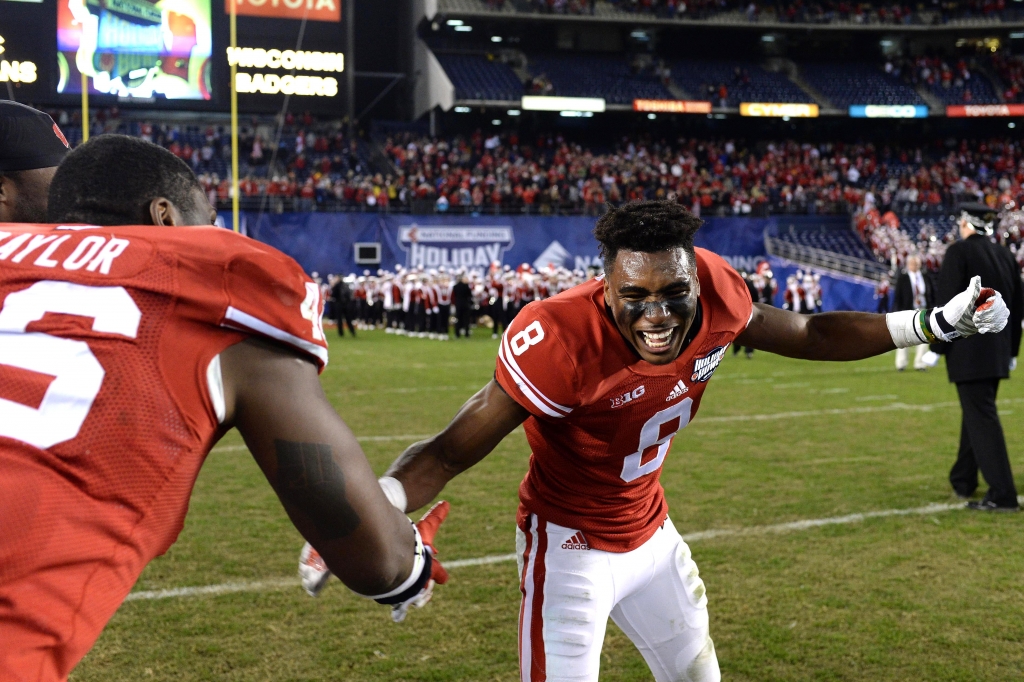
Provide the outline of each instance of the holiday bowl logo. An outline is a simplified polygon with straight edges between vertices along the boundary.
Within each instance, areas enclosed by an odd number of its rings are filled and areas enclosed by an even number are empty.
[[[515,244],[512,226],[424,226],[414,224],[399,227],[399,247],[407,253],[406,267],[436,268],[441,267],[451,268],[485,269],[494,261],[503,262],[504,253]]]
[[[724,357],[729,344],[724,346],[720,346],[713,349],[703,356],[695,359],[694,366],[694,370],[691,379],[691,383],[703,382],[707,382],[710,378]]]

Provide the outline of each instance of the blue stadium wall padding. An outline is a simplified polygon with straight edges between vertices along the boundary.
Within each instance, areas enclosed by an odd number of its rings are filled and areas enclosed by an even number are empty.
[[[485,269],[493,259],[514,266],[527,262],[539,268],[551,263],[573,269],[600,263],[597,244],[592,235],[595,218],[579,216],[567,217],[536,216],[388,215],[362,213],[302,213],[262,214],[243,212],[240,221],[243,232],[294,257],[307,272],[348,274],[374,268],[355,264],[354,244],[360,242],[381,243],[381,268],[392,269],[397,265],[411,266]],[[766,229],[775,232],[793,228],[845,229],[850,222],[843,216],[787,216],[775,218],[709,217],[697,235],[696,245],[718,253],[738,269],[751,270],[766,257],[763,236]],[[854,283],[822,279],[826,309],[874,310],[870,292],[865,300]],[[221,213],[223,224],[231,225],[230,213]]]

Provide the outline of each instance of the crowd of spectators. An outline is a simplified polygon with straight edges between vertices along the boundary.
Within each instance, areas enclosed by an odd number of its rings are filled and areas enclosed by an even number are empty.
[[[596,151],[554,134],[524,141],[516,135],[478,134],[433,140],[401,135],[386,141],[383,148],[397,170],[395,180],[422,199],[435,198],[438,210],[466,209],[479,212],[599,213],[605,204],[638,199],[672,199],[705,214],[833,213],[852,211],[864,206],[915,214],[939,213],[966,199],[1000,203],[1024,201],[1024,150],[1017,140],[963,141],[957,146],[899,147],[831,143],[761,142],[753,146],[738,140],[679,139],[674,141],[624,138],[609,150]]]
[[[942,214],[963,200],[984,201],[991,205],[1024,204],[1024,144],[1018,139],[942,141],[916,146],[719,139],[624,137],[604,147],[592,147],[554,133],[522,139],[516,132],[459,135],[433,138],[404,132],[373,143],[346,139],[337,123],[318,122],[309,115],[290,116],[277,128],[273,122],[252,121],[243,126],[240,138],[240,195],[245,206],[272,210],[329,210],[559,214],[601,214],[606,204],[642,199],[672,199],[704,215],[764,215],[780,213],[843,213],[873,209],[905,215]],[[194,168],[215,204],[226,206],[230,198],[230,144],[226,126],[120,120],[114,111],[96,119],[93,134],[104,131],[134,134],[166,147]],[[73,143],[82,135],[70,114],[54,112]]]
[[[1024,103],[1024,56],[1001,52],[992,56],[992,65],[1004,88],[1003,97],[1006,103]]]

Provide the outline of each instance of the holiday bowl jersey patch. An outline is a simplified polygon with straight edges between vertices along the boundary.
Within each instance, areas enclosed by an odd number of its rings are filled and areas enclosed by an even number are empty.
[[[707,382],[711,377],[724,357],[729,344],[712,349],[709,353],[694,359],[694,370],[690,378],[691,382]]]

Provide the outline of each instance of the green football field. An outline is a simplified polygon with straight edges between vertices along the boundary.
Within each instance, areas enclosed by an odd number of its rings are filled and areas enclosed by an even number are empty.
[[[969,513],[958,508],[945,478],[958,444],[960,412],[944,369],[896,374],[892,355],[852,364],[811,364],[759,353],[751,360],[729,354],[711,381],[697,418],[676,439],[661,476],[676,527],[687,536],[707,587],[713,637],[725,680],[1008,680],[1024,678],[1024,515]],[[301,541],[235,431],[214,449],[197,483],[185,529],[175,547],[152,564],[71,680],[517,680],[516,630],[519,596],[515,561],[452,566],[450,584],[437,589],[433,602],[396,626],[384,608],[351,594],[337,581],[317,600],[305,596],[294,578]],[[331,363],[322,376],[327,395],[357,435],[379,473],[410,443],[443,427],[464,400],[492,376],[497,343],[479,329],[474,340],[446,343],[371,333],[341,340],[331,331]],[[529,448],[520,429],[479,465],[453,482],[444,493],[453,509],[438,539],[442,562],[501,556],[513,553],[517,486],[528,465]],[[1002,384],[1000,409],[1019,488],[1024,486],[1024,374]],[[651,675],[628,639],[611,625],[602,656],[602,680],[651,680]]]

